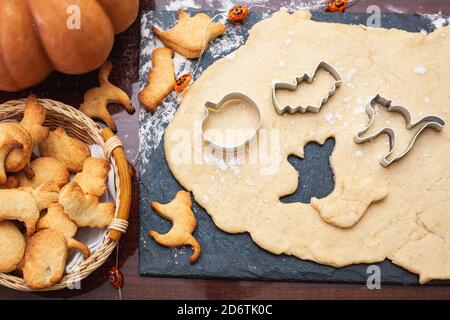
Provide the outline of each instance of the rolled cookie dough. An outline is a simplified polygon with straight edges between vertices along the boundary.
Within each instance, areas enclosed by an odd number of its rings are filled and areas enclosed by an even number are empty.
[[[420,276],[421,283],[434,279],[450,279],[450,173],[450,131],[446,127],[440,134],[426,129],[407,157],[385,169],[377,162],[388,150],[388,138],[384,136],[362,145],[355,144],[352,137],[369,122],[365,109],[371,98],[378,94],[408,108],[415,119],[426,114],[434,114],[448,121],[450,108],[450,67],[448,55],[450,48],[450,27],[441,28],[428,35],[392,29],[369,29],[364,27],[310,21],[310,13],[298,11],[294,13],[278,12],[253,27],[247,43],[236,51],[233,59],[221,59],[207,69],[186,94],[165,135],[165,152],[170,168],[180,183],[194,194],[195,200],[206,209],[220,229],[232,233],[248,232],[260,247],[277,254],[283,253],[337,267],[358,263],[372,263],[388,259]],[[220,101],[223,96],[236,90],[251,97],[262,108],[263,124],[259,140],[247,148],[245,153],[225,159],[203,146],[199,128],[206,101]],[[322,59],[336,67],[344,79],[343,85],[318,114],[287,114],[280,116],[275,112],[271,99],[271,84],[274,79],[289,83],[297,76],[306,72],[311,73]],[[304,145],[312,141],[322,143],[329,137],[335,137],[336,143],[331,162],[335,178],[335,190],[325,199],[313,199],[311,204],[297,203],[284,204],[279,201],[280,197],[295,192],[298,185],[298,172],[286,161],[290,154],[302,157]],[[400,117],[392,117],[392,123],[400,137],[408,134]],[[248,160],[263,149],[270,150],[267,157],[257,157],[257,163]]]

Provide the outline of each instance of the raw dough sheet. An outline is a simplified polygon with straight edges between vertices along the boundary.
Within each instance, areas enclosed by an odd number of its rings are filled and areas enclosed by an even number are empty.
[[[388,152],[387,138],[383,136],[370,143],[358,145],[353,142],[354,135],[367,124],[366,104],[378,93],[398,104],[409,108],[415,119],[427,114],[435,114],[447,120],[450,106],[448,52],[450,48],[450,30],[447,26],[427,35],[396,30],[378,29],[310,21],[307,14],[279,12],[254,27],[246,44],[226,59],[219,60],[205,71],[185,95],[164,136],[165,153],[171,170],[181,185],[193,192],[195,200],[209,213],[217,227],[229,233],[249,233],[254,242],[263,248],[276,254],[284,254],[336,267],[362,263],[374,263],[388,259],[412,272],[420,274],[420,282],[450,278],[450,264],[448,260],[450,220],[448,213],[450,177],[449,173],[450,133],[447,127],[440,134],[427,129],[421,136],[412,151],[403,159],[387,169],[378,164],[379,158]],[[257,164],[241,163],[239,157],[223,160],[208,151],[194,147],[198,134],[192,125],[202,119],[204,102],[220,100],[226,94],[234,91],[245,93],[260,106],[264,117],[263,130],[276,132],[274,148],[270,154],[270,161],[261,161]],[[311,73],[322,59],[334,65],[344,78],[344,84],[319,114],[301,114],[278,116],[271,103],[271,83],[275,79],[287,82],[306,72]],[[331,158],[335,182],[334,192],[322,199],[313,199],[311,203],[283,203],[278,199],[297,190],[299,174],[287,160],[289,155],[303,156],[303,147],[310,142],[324,143],[327,138],[334,138],[336,142]],[[391,120],[401,138],[407,135],[402,118]],[[203,163],[192,163],[199,151]],[[250,146],[245,157],[255,151]],[[199,231],[201,244],[202,225],[200,220]],[[180,138],[180,129],[187,133]],[[208,249],[201,260],[207,259]],[[280,255],[279,260],[291,259]]]

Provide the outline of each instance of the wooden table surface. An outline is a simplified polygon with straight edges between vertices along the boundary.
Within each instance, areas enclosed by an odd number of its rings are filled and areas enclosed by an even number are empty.
[[[368,290],[365,285],[299,283],[244,281],[202,280],[140,277],[138,270],[138,214],[137,181],[134,177],[133,184],[134,191],[130,219],[130,228],[120,242],[119,265],[124,275],[125,283],[122,296],[126,299],[321,299],[325,298],[340,299],[361,299],[382,298],[387,299],[410,298],[435,298],[450,299],[450,287],[426,286],[394,286],[382,285],[382,290]],[[0,287],[0,300],[9,299],[45,299],[49,298],[78,299],[118,299],[119,293],[108,283],[107,272],[115,263],[115,253],[103,266],[82,282],[80,290],[63,290],[58,292],[40,293],[23,293]],[[27,96],[31,91],[41,97],[51,98],[76,106],[80,104],[85,90],[97,85],[96,72],[81,76],[66,76],[54,73],[39,86],[20,93],[0,93],[0,102]],[[115,67],[110,81],[124,88],[130,95],[132,86],[138,79],[139,53],[139,19],[127,32],[118,36],[110,59]],[[361,0],[349,9],[348,12],[365,12],[369,5],[376,4],[385,12],[400,11],[406,13],[436,13],[440,11],[446,14],[450,14],[450,0]],[[137,133],[138,125],[137,114],[129,115],[119,107],[113,106],[111,110],[118,125],[118,134],[125,145],[131,160],[138,147],[138,138]],[[141,0],[141,10],[155,9],[163,11],[172,0]],[[290,0],[276,0],[270,2],[270,7],[280,7],[290,3]],[[195,0],[205,9],[212,9],[203,1]],[[221,0],[214,0],[212,4],[216,4]]]

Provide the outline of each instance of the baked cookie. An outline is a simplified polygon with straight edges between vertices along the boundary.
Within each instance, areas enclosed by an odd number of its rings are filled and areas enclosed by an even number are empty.
[[[60,192],[58,201],[64,208],[70,219],[74,221],[79,227],[105,228],[110,224],[114,216],[115,210],[115,204],[111,202],[100,203],[98,197],[89,194],[85,194],[79,185],[75,182],[71,182],[64,187]]]
[[[19,182],[15,176],[8,176],[6,182],[1,185],[0,184],[0,189],[15,189],[19,187]]]
[[[60,189],[69,182],[69,173],[66,167],[60,161],[55,158],[49,157],[40,157],[31,162],[30,166],[35,174],[34,178],[29,179],[26,174],[22,172],[16,175],[19,182],[19,187],[31,187],[36,188],[44,183],[50,181],[54,181]]]
[[[31,94],[26,101],[24,115],[20,125],[30,134],[32,141],[33,146],[32,149],[37,145],[43,141],[48,138],[50,130],[46,127],[43,126],[46,116],[46,109],[39,103],[37,97]]]
[[[192,209],[192,203],[190,193],[185,191],[179,191],[171,202],[167,204],[161,204],[157,202],[152,202],[151,207],[158,215],[171,221],[173,224],[172,228],[167,233],[162,235],[153,230],[149,232],[149,236],[153,238],[159,244],[169,247],[177,247],[185,245],[193,246],[194,252],[190,258],[190,263],[193,264],[197,262],[200,256],[201,250],[200,245],[197,240],[193,237],[192,233],[196,228],[196,219]]]
[[[174,27],[166,31],[162,31],[155,27],[152,28],[155,35],[168,47],[187,58],[198,58],[207,47],[209,42],[226,31],[226,26],[221,23],[213,23],[210,17],[203,13],[199,13],[192,17],[182,10],[179,13],[179,21]]]
[[[5,170],[5,161],[8,154],[14,149],[18,149],[23,148],[22,144],[15,140],[8,134],[4,132],[0,132],[0,185],[2,185],[6,183],[7,182],[7,178]]]
[[[174,66],[172,58],[173,54],[173,50],[166,48],[155,48],[152,53],[152,69],[149,73],[147,79],[147,84],[143,90],[139,93],[138,98],[141,105],[149,112],[154,112],[166,97],[173,89],[175,81],[174,70]]]
[[[22,145],[22,148],[16,148],[12,150],[8,154],[4,163],[5,171],[9,173],[16,173],[22,171],[29,164],[31,156],[33,149],[33,144],[32,139],[28,131],[23,128],[20,124],[13,122],[0,122],[0,132],[8,135]]]
[[[38,290],[50,287],[58,283],[64,275],[68,251],[67,242],[62,232],[51,229],[45,229],[37,233],[29,239],[25,254],[25,259],[23,269],[23,277],[26,285],[31,289]]]
[[[87,145],[79,140],[71,137],[66,133],[64,129],[60,127],[50,133],[47,139],[39,144],[40,154],[45,157],[52,157],[57,159],[66,166],[69,172],[74,173],[81,171],[84,162],[90,155],[90,151]]]
[[[24,237],[17,227],[12,223],[8,221],[0,222],[0,273],[8,273],[15,270],[22,259],[25,252],[26,242]]]
[[[121,89],[113,85],[109,81],[109,76],[113,67],[111,62],[107,61],[99,68],[99,77],[100,87],[93,88],[87,91],[84,96],[84,101],[80,107],[79,110],[86,114],[88,117],[101,120],[110,128],[115,131],[118,129],[111,115],[108,111],[107,107],[109,104],[116,103],[121,105],[126,109],[128,113],[134,113],[135,110],[128,95]]]
[[[107,189],[106,183],[108,175],[110,169],[110,165],[108,161],[104,159],[98,158],[87,158],[84,163],[82,172],[75,175],[73,181],[77,183],[85,193],[100,197],[104,194]]]
[[[75,236],[78,229],[76,223],[72,221],[64,211],[64,209],[59,203],[54,203],[49,206],[47,213],[41,217],[37,224],[37,230],[51,229],[59,231],[63,233],[66,239],[69,248],[74,248],[78,249],[82,252],[85,259],[87,259],[90,255],[90,249],[84,244],[74,239]]]
[[[0,191],[0,221],[11,220],[17,220],[24,223],[29,236],[33,235],[35,231],[35,226],[39,218],[39,214],[40,212],[36,200],[32,194],[20,189],[5,189]]]
[[[47,181],[35,188],[29,187],[23,187],[19,189],[28,193],[33,196],[38,208],[39,212],[40,212],[48,208],[52,203],[56,203],[58,200],[58,196],[60,189],[57,184],[53,181]]]

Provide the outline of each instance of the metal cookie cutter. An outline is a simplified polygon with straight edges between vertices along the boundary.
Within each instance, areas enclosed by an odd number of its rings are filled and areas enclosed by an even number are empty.
[[[421,132],[427,128],[431,128],[438,132],[441,131],[446,124],[444,120],[437,116],[426,116],[413,123],[411,114],[407,108],[400,106],[393,106],[391,101],[384,98],[378,95],[372,99],[369,105],[367,106],[366,111],[369,116],[369,122],[368,126],[357,134],[354,139],[356,143],[360,144],[374,139],[381,134],[387,134],[389,138],[390,147],[389,151],[384,158],[380,160],[380,164],[385,167],[387,167],[394,162],[400,159],[410,151]],[[389,160],[396,148],[396,138],[394,129],[389,127],[384,127],[375,133],[366,137],[362,136],[369,130],[373,123],[375,118],[375,110],[374,108],[376,104],[380,104],[386,108],[388,112],[399,112],[406,119],[406,127],[408,130],[416,128],[417,126],[421,126],[417,133],[413,136],[406,149],[399,155]]]
[[[316,68],[312,76],[306,73],[300,77],[297,77],[293,83],[289,83],[275,82],[272,87],[272,100],[275,108],[278,114],[283,114],[287,112],[292,114],[298,112],[303,113],[308,112],[319,113],[322,107],[336,91],[342,84],[343,81],[336,69],[326,62],[322,60]],[[276,90],[284,90],[295,91],[302,82],[312,83],[316,75],[320,69],[324,69],[328,72],[334,77],[335,81],[333,88],[325,95],[321,102],[318,106],[311,105],[305,106],[300,105],[293,107],[288,104],[285,106],[281,107],[276,95]]]
[[[221,101],[217,103],[209,102],[209,101],[205,103],[205,108],[206,114],[203,119],[202,124],[202,132],[203,140],[208,142],[216,149],[221,150],[225,152],[233,152],[244,147],[251,141],[255,138],[258,132],[262,125],[262,115],[260,109],[256,103],[252,99],[245,95],[237,92],[232,92],[223,97]],[[244,142],[234,145],[219,145],[214,142],[210,140],[206,134],[206,129],[205,127],[209,117],[209,109],[219,110],[226,104],[233,100],[238,100],[244,102],[257,111],[258,122],[253,134],[247,138]]]

